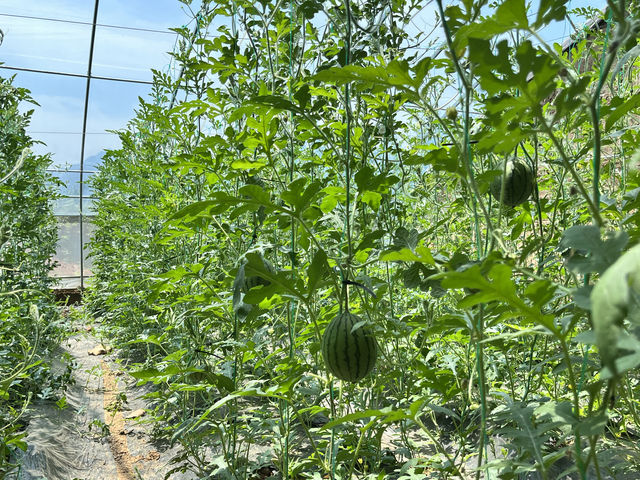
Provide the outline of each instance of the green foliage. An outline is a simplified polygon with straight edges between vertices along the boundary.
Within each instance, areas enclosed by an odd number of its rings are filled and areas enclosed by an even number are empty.
[[[13,85],[13,79],[0,78],[0,476],[4,477],[14,467],[9,462],[9,455],[17,449],[25,450],[27,443],[24,416],[35,394],[43,397],[60,386],[60,381],[51,375],[48,364],[43,360],[54,346],[59,332],[58,315],[49,291],[54,281],[48,276],[53,266],[51,258],[55,252],[57,237],[57,226],[52,210],[52,201],[56,198],[57,185],[54,177],[46,172],[51,158],[34,154],[30,151],[35,142],[26,133],[33,110],[24,111],[24,104],[34,103],[27,90]]]
[[[185,71],[178,81],[156,72],[152,102],[142,101],[136,116],[120,134],[123,148],[108,152],[100,172],[93,178],[98,214],[92,248],[96,275],[89,306],[137,363],[132,375],[157,387],[151,395],[159,433],[185,447],[176,468],[192,469],[199,476],[247,478],[265,464],[249,455],[258,443],[268,463],[283,476],[306,478],[395,475],[407,479],[436,470],[441,477],[469,475],[464,459],[475,456],[478,468],[510,479],[532,471],[551,479],[564,460],[583,478],[620,445],[620,430],[608,423],[612,384],[603,382],[609,373],[623,389],[615,414],[638,427],[636,400],[640,386],[629,314],[634,288],[620,279],[637,263],[624,249],[640,240],[638,176],[628,169],[640,137],[632,116],[637,102],[629,82],[610,84],[611,94],[598,100],[618,53],[622,62],[634,62],[633,46],[618,52],[638,27],[617,15],[614,40],[596,31],[569,51],[539,42],[539,28],[566,17],[566,1],[544,0],[533,16],[524,1],[437,3],[446,42],[445,54],[431,58],[428,50],[416,50],[406,27],[425,2],[366,2],[205,2],[199,31],[224,23],[212,38],[178,29],[188,47],[173,54]],[[322,345],[323,334],[340,314],[340,304],[358,313],[377,340],[379,358],[373,371],[356,385],[334,379]],[[515,208],[506,208],[490,196],[503,164],[517,159],[531,166],[536,178],[524,189],[529,202],[508,202]],[[505,455],[487,463],[485,453],[498,438],[505,438]],[[460,85],[453,116],[445,93]],[[639,462],[637,452],[625,451],[633,465]]]
[[[622,256],[606,270],[594,288],[591,294],[591,303],[596,344],[598,345],[603,364],[607,369],[606,373],[611,376],[617,376],[640,365],[640,340],[637,335],[640,322],[640,306],[638,302],[640,298],[638,273],[640,269],[640,246],[637,245]],[[633,333],[625,334],[624,321],[627,320]]]

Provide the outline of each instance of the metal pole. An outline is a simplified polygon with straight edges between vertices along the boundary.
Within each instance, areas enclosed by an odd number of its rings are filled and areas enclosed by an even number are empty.
[[[80,286],[81,290],[84,289],[84,253],[83,232],[84,228],[83,211],[83,177],[85,149],[87,126],[89,101],[91,80],[92,76],[92,66],[98,13],[99,5],[99,0],[95,0],[94,13],[93,18],[89,52],[84,109],[80,159],[80,198],[79,202],[80,212],[80,219],[79,223],[80,233],[80,278],[81,282]]]

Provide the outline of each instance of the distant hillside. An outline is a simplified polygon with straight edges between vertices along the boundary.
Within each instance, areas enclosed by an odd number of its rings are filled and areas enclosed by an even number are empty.
[[[96,154],[90,156],[85,159],[84,164],[84,170],[89,170],[91,171],[96,170],[102,161],[102,158],[105,152],[106,151],[102,150]],[[78,163],[68,164],[68,170],[80,170],[80,164]]]
[[[84,170],[96,170],[101,163],[102,161],[103,156],[105,152],[106,151],[102,150],[100,152],[94,155],[87,157],[84,162]]]

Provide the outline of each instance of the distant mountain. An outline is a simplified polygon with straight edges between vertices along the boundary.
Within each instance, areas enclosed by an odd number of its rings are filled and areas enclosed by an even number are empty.
[[[96,154],[86,157],[84,162],[83,169],[86,170],[92,171],[96,170],[99,165],[101,164],[103,156],[106,151],[102,150]],[[80,170],[80,163],[74,163],[69,165],[68,170]]]
[[[105,150],[101,150],[100,152],[94,155],[87,157],[84,161],[84,170],[96,170],[102,162],[103,155],[105,154]]]

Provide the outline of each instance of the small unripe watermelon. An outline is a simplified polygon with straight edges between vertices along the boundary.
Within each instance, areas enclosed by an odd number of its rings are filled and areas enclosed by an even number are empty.
[[[245,276],[245,267],[248,261],[246,258],[242,258],[233,286],[233,309],[240,319],[245,320],[254,310],[254,305],[245,303],[244,300],[245,295],[253,288],[260,286],[268,286],[271,282],[267,279],[259,275]],[[268,261],[261,256],[260,259],[265,270],[272,274],[276,274],[276,269]]]
[[[530,196],[533,191],[534,185],[533,173],[528,164],[518,161],[509,161],[506,166],[505,192],[504,192],[503,203],[508,206],[513,207],[526,201]],[[500,176],[491,183],[490,190],[494,198],[499,201],[501,192],[502,176]]]
[[[349,312],[345,312],[332,320],[326,328],[322,340],[322,353],[329,372],[343,380],[356,383],[370,373],[374,366],[377,356],[376,340],[371,330],[365,324],[352,331],[353,326],[362,321],[360,317]]]
[[[258,286],[266,286],[270,285],[270,281],[258,275],[245,277],[244,284],[244,292],[246,293],[251,289]],[[262,262],[265,269],[270,273],[275,274],[276,270],[270,262],[263,258],[262,257]]]

